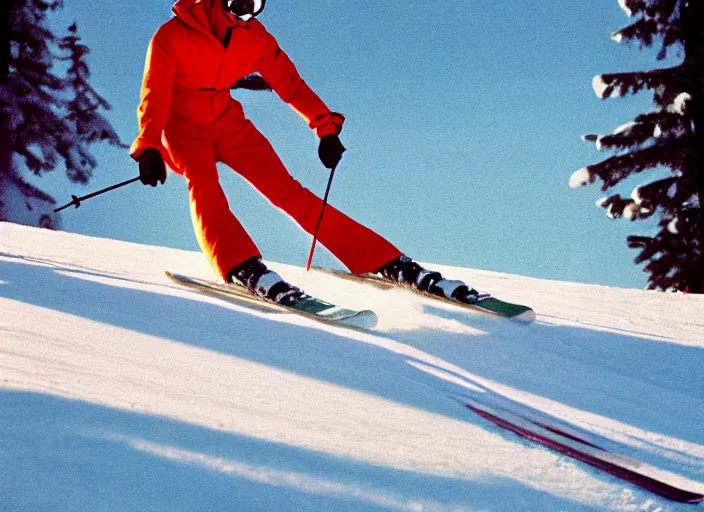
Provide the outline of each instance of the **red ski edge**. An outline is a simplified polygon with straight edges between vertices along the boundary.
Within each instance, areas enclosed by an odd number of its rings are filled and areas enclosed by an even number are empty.
[[[467,408],[496,425],[565,455],[588,464],[605,472],[661,496],[675,501],[695,504],[701,502],[704,498],[704,494],[684,489],[607,459],[609,458],[627,460],[627,458],[609,452],[575,437],[566,435],[559,431],[524,418],[520,418],[516,421],[501,415],[511,416],[511,413],[505,413],[479,403],[472,400],[464,404]],[[562,440],[554,438],[557,436],[562,437]],[[646,466],[633,461],[640,466]],[[582,447],[575,444],[582,443]]]

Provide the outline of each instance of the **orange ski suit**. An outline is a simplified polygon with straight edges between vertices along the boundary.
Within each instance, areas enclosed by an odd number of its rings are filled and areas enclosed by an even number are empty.
[[[224,11],[219,0],[180,0],[172,7],[176,16],[161,26],[152,37],[147,54],[138,111],[139,133],[129,151],[135,160],[147,147],[159,150],[168,166],[187,180],[193,225],[199,245],[217,273],[225,280],[232,268],[252,257],[261,257],[259,250],[231,211],[218,179],[216,161],[223,162],[245,178],[274,205],[287,213],[308,233],[313,233],[322,208],[322,200],[305,188],[289,174],[268,141],[244,115],[241,104],[230,96],[230,87],[242,77],[258,71],[277,94],[302,116],[319,137],[340,132],[344,117],[331,111],[300,77],[294,65],[258,20],[244,22]],[[383,238],[328,205],[319,232],[319,241],[354,273],[373,272],[402,253]]]

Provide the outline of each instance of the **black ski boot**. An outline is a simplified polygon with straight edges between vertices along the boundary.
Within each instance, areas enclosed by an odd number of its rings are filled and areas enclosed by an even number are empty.
[[[265,299],[284,306],[292,306],[302,299],[306,295],[303,291],[287,282],[277,273],[268,269],[259,257],[253,257],[238,265],[232,269],[228,275],[228,281],[234,283],[240,284],[256,295]]]
[[[427,270],[405,255],[401,255],[376,271],[386,279],[422,292],[469,304],[473,304],[484,297],[476,290],[468,286],[462,281],[445,279],[439,272]]]

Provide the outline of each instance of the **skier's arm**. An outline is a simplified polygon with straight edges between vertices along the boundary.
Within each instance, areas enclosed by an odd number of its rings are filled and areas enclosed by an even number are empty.
[[[289,104],[295,111],[305,119],[311,129],[314,129],[319,137],[332,134],[339,134],[345,118],[342,114],[330,110],[324,103],[312,90],[299,75],[297,69],[287,55],[282,51],[274,37],[257,21],[252,21],[257,25],[256,30],[260,31],[256,46],[258,59],[257,70],[282,100]]]
[[[165,27],[162,26],[155,34],[150,43],[147,53],[140,97],[141,101],[138,110],[139,132],[130,149],[131,156],[136,159],[147,148],[155,148],[165,157],[167,157],[162,141],[162,133],[170,114],[172,99],[172,88],[177,67],[176,56],[165,33]]]

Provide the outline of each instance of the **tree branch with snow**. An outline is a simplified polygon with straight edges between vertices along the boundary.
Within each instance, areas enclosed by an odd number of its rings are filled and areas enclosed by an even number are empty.
[[[596,164],[586,166],[572,174],[568,184],[573,188],[585,186],[600,180],[604,191],[614,188],[633,175],[655,170],[669,169],[670,176],[637,186],[628,198],[616,193],[598,201],[597,206],[604,208],[609,218],[625,218],[635,220],[659,215],[658,232],[653,236],[635,235],[628,237],[628,246],[640,250],[635,264],[647,263],[643,269],[648,275],[648,288],[704,293],[704,216],[702,212],[704,189],[704,120],[693,106],[704,99],[704,33],[702,22],[704,11],[701,0],[618,0],[626,15],[637,19],[611,36],[616,41],[638,42],[641,48],[652,46],[657,39],[663,43],[657,59],[664,60],[669,48],[676,47],[683,52],[683,62],[673,67],[641,71],[602,74],[593,78],[592,85],[595,93],[600,99],[614,98],[649,90],[653,93],[654,109],[618,127],[610,134],[583,136],[584,140],[594,143],[598,151],[613,151],[613,155]]]

